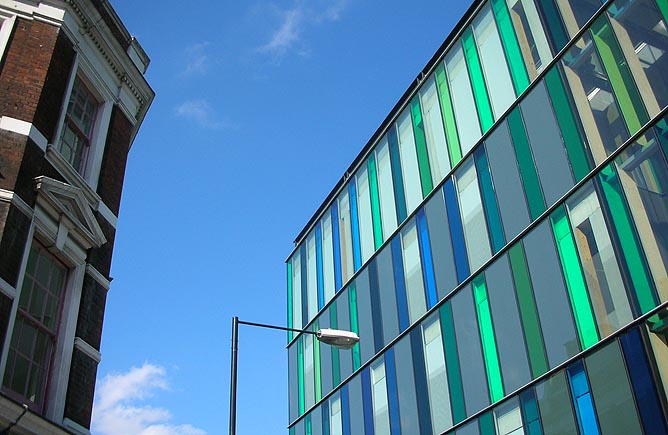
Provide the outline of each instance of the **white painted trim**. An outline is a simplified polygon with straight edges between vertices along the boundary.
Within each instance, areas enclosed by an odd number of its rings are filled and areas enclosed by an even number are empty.
[[[0,28],[0,59],[3,59],[8,44],[13,30],[15,25],[16,19],[15,15],[8,18],[4,19]]]
[[[107,291],[110,289],[111,284],[110,280],[105,277],[93,266],[89,262],[86,265],[86,273],[98,283]]]
[[[34,213],[32,208],[19,196],[15,192],[3,189],[0,189],[0,202],[8,202],[15,206],[27,217],[31,219]]]
[[[104,154],[107,140],[107,135],[110,125],[111,116],[114,105],[112,101],[107,100],[100,103],[97,110],[95,124],[93,128],[93,136],[91,139],[91,147],[88,158],[87,167],[88,182],[93,188],[97,188]]]
[[[91,434],[90,430],[72,420],[66,417],[63,421],[63,426],[66,428],[71,430],[77,434],[84,435],[91,435]]]
[[[103,218],[116,230],[118,223],[118,218],[109,208],[104,202],[100,201],[98,205],[98,211]]]
[[[96,349],[80,337],[75,337],[74,342],[74,347],[79,350],[99,364],[101,360],[101,353]]]
[[[29,137],[32,140],[45,152],[48,144],[48,140],[32,123],[6,116],[2,116],[0,119],[0,129],[9,131]]]
[[[16,297],[17,290],[10,284],[0,277],[0,293],[2,293],[6,296],[12,299]],[[2,339],[0,336],[0,340]]]

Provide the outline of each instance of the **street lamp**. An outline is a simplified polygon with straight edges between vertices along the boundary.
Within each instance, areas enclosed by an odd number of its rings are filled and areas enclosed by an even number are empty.
[[[326,344],[334,346],[343,349],[351,349],[355,344],[359,342],[359,338],[356,333],[348,331],[332,329],[321,329],[316,332],[307,330],[296,329],[266,324],[242,321],[235,316],[232,320],[232,337],[231,360],[230,399],[229,435],[236,435],[236,419],[237,377],[238,332],[238,325],[241,324],[264,328],[295,332],[315,335],[318,340]]]

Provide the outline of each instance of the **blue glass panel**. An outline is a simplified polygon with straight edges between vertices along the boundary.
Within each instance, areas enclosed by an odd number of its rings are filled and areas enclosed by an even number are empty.
[[[361,374],[362,390],[364,425],[364,429],[365,435],[374,435],[373,414],[373,406],[371,388],[370,372],[368,367],[363,370]]]
[[[322,419],[323,435],[330,435],[329,407],[330,409],[330,407],[328,402],[324,402],[321,406],[322,412]],[[530,434],[528,435],[532,435],[534,434]]]
[[[418,239],[422,261],[422,268],[425,285],[425,289],[427,298],[428,309],[431,309],[438,301],[433,263],[427,223],[424,207],[418,211],[416,218],[418,234]]]
[[[387,387],[388,401],[388,407],[390,422],[390,431],[392,435],[400,435],[401,431],[398,394],[396,376],[396,369],[394,357],[394,348],[389,348],[384,355]]]
[[[351,435],[350,420],[350,415],[348,393],[348,386],[344,385],[340,391],[341,403],[341,407],[342,429],[343,435]]]
[[[395,201],[397,218],[397,222],[400,223],[404,221],[407,215],[405,196],[399,149],[398,139],[397,137],[396,128],[393,126],[389,131],[387,136],[389,145],[390,155],[390,159],[394,189]]]
[[[397,303],[397,307],[399,316],[399,327],[402,332],[409,326],[408,306],[407,304],[405,284],[402,259],[401,237],[394,237],[391,243],[394,274]]]
[[[647,435],[659,435],[668,433],[668,427],[666,424],[665,417],[661,409],[658,393],[652,375],[648,359],[646,355],[639,328],[636,327],[621,337],[621,343],[634,394],[638,407],[643,426]]]
[[[429,399],[428,394],[428,386],[426,376],[426,370],[424,356],[424,350],[422,342],[422,332],[420,328],[414,328],[410,333],[410,339],[413,361],[416,394],[418,410],[419,425],[421,434],[431,434],[432,430]]]
[[[589,386],[582,361],[578,361],[567,369],[568,377],[573,401],[577,416],[578,424],[582,435],[600,435],[590,391]]]
[[[376,260],[374,259],[368,266],[369,279],[372,322],[374,341],[374,349],[375,353],[379,352],[382,348],[384,343],[383,336],[383,329],[381,307],[378,279],[378,269]]]
[[[448,178],[444,186],[444,192],[447,212],[450,225],[450,231],[455,257],[455,263],[458,281],[460,283],[468,277],[470,273],[468,263],[461,220],[459,210],[457,198],[452,178]]]
[[[324,298],[324,283],[323,264],[322,241],[322,232],[320,223],[318,223],[316,227],[316,257],[317,279],[318,310],[323,308],[325,303]]]
[[[340,235],[338,221],[338,208],[337,201],[334,201],[332,207],[331,213],[332,213],[331,219],[332,223],[333,244],[334,252],[334,265],[335,287],[336,292],[340,291],[342,287],[341,255],[340,242]]]
[[[358,215],[357,199],[355,179],[352,177],[349,181],[349,195],[350,201],[351,223],[353,254],[353,264],[355,272],[359,270],[362,264],[361,257],[361,250],[359,226]]]

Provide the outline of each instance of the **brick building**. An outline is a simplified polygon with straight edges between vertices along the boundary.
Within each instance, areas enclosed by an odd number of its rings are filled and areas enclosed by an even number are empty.
[[[126,162],[131,144],[155,95],[143,76],[150,61],[106,0],[0,0],[0,375],[0,433],[21,415],[24,403],[29,408],[10,433],[41,434],[89,433],[90,421],[106,296],[110,283],[110,267]]]

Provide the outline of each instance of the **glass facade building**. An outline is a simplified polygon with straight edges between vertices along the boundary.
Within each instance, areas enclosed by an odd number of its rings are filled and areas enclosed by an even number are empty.
[[[447,435],[668,434],[668,342],[668,0],[477,0],[356,159],[297,239],[287,263],[288,326],[299,329],[337,328],[358,332],[361,341],[351,350],[337,350],[303,334],[288,334],[289,426],[290,435]]]

